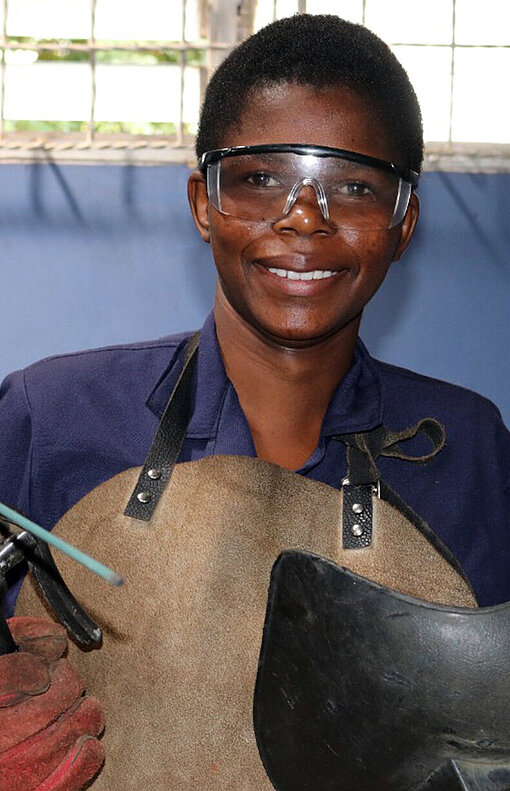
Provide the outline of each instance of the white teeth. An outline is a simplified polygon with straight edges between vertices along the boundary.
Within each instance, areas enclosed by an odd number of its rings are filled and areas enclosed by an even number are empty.
[[[330,270],[315,270],[307,272],[299,272],[277,268],[272,268],[268,267],[268,271],[282,278],[287,278],[291,280],[301,280],[305,281],[314,279],[322,279],[331,277],[336,273]]]

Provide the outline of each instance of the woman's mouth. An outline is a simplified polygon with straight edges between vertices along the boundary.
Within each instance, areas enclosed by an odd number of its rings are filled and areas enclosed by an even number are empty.
[[[279,268],[267,267],[267,271],[281,278],[286,278],[290,280],[305,281],[327,279],[339,273],[330,270],[313,270],[302,272]]]

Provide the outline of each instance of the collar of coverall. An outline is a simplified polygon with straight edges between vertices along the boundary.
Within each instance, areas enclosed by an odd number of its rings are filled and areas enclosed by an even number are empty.
[[[383,408],[382,389],[379,374],[373,361],[363,343],[358,339],[352,367],[334,392],[322,426],[322,436],[330,436],[342,433],[366,431],[382,423]],[[223,408],[234,403],[240,411],[237,401],[228,391],[232,387],[227,379],[216,337],[214,318],[212,312],[207,318],[201,331],[196,376],[198,382],[197,397],[186,436],[193,439],[207,439],[216,436]],[[184,359],[187,337],[176,350],[166,371],[153,388],[147,400],[147,405],[157,417],[161,417],[180,373]]]

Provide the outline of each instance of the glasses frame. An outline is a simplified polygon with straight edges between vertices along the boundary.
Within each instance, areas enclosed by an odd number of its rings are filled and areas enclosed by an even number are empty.
[[[204,153],[201,157],[199,163],[199,169],[204,175],[209,167],[224,158],[248,154],[279,153],[292,153],[320,157],[335,157],[380,169],[392,173],[410,184],[413,191],[417,188],[419,180],[419,174],[413,170],[400,167],[391,162],[356,152],[325,146],[288,143],[263,144],[215,149]]]

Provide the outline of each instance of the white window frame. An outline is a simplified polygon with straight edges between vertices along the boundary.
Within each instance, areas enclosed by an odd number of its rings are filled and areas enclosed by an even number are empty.
[[[0,111],[0,162],[33,161],[55,161],[92,164],[104,162],[138,164],[186,163],[193,167],[195,161],[193,141],[186,133],[183,118],[183,87],[186,53],[190,50],[202,50],[206,52],[206,65],[199,70],[202,96],[209,75],[234,46],[252,33],[257,0],[199,0],[201,41],[188,41],[185,36],[187,0],[183,4],[181,40],[166,44],[150,42],[124,43],[107,47],[95,38],[95,18],[96,0],[90,0],[90,36],[86,44],[57,41],[38,41],[25,44],[11,40],[7,34],[7,14],[10,0],[2,0],[4,8],[4,21],[0,45],[1,56],[0,67],[1,90]],[[154,52],[171,51],[178,52],[181,78],[181,98],[176,136],[105,135],[96,133],[94,113],[96,52],[106,50],[124,52]],[[92,97],[89,120],[86,133],[25,133],[4,131],[4,94],[6,63],[4,53],[10,50],[25,49],[30,50],[77,51],[88,52],[92,83]],[[451,141],[453,102],[454,57],[456,49],[468,47],[456,43],[453,31],[451,43],[439,45],[451,49],[450,118],[450,141],[427,144],[424,170],[493,173],[510,171],[510,144],[460,143]],[[307,0],[297,0],[298,13],[307,12]],[[405,41],[406,46],[433,46]],[[273,0],[273,18],[277,13],[277,1]],[[455,0],[452,1],[452,12],[455,16]],[[363,22],[365,17],[365,0],[363,0]],[[398,46],[401,42],[391,42],[392,46]]]

